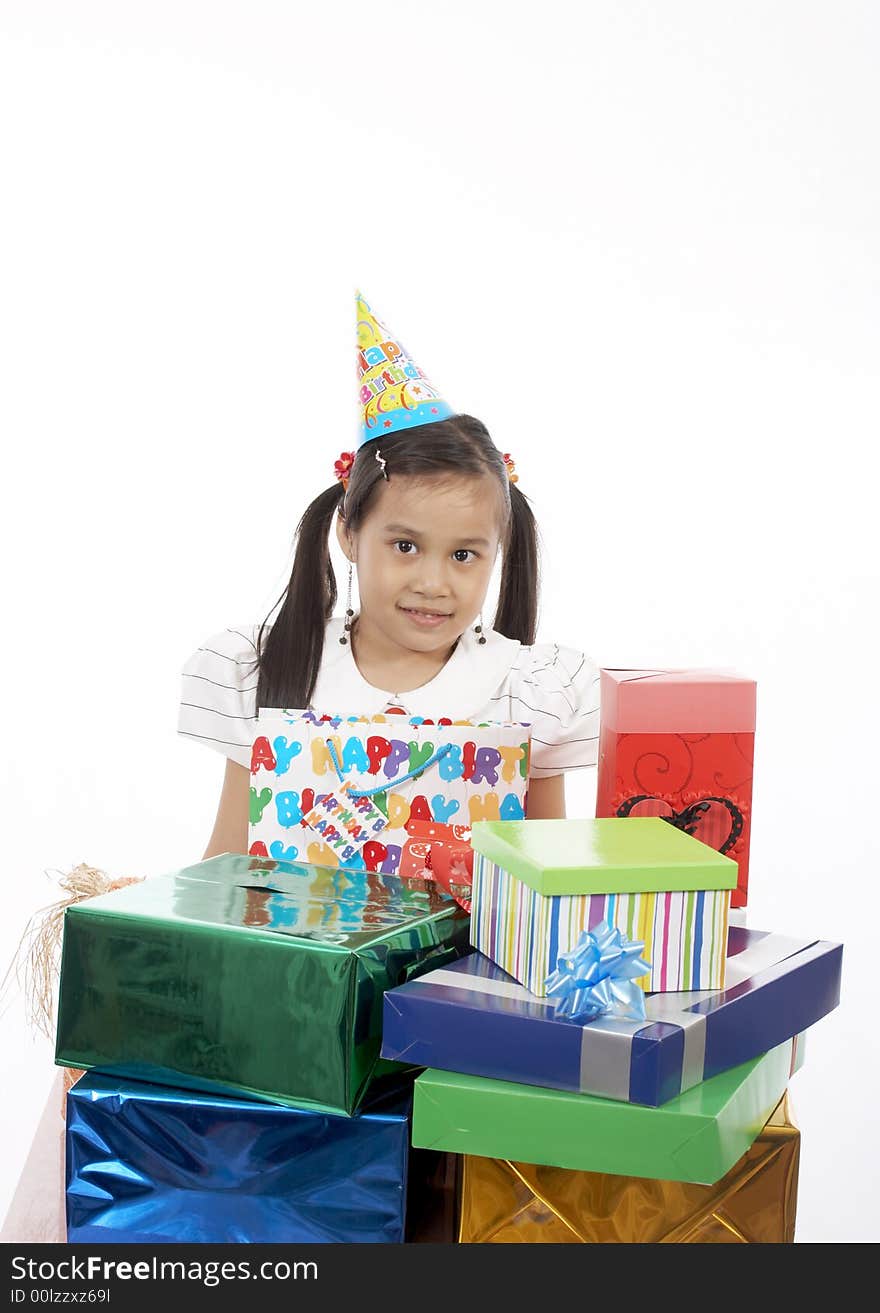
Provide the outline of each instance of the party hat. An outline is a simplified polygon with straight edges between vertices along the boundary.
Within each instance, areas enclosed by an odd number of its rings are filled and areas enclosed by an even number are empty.
[[[381,436],[448,418],[455,413],[400,343],[373,313],[368,302],[357,292],[357,358],[359,382],[359,397],[362,419],[358,446]]]

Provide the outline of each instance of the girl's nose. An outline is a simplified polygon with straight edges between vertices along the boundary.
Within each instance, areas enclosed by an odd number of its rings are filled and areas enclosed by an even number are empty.
[[[415,590],[422,595],[433,598],[447,595],[450,591],[448,574],[446,569],[445,562],[433,561],[424,556],[420,561],[421,568],[415,583]]]

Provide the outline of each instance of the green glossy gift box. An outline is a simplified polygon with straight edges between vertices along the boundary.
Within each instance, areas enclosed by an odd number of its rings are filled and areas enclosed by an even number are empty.
[[[649,1107],[586,1095],[428,1069],[415,1081],[412,1141],[416,1147],[594,1172],[705,1184],[717,1182],[750,1147],[786,1090],[790,1074],[801,1063],[801,1040],[789,1040],[766,1054],[701,1083],[660,1107]]]
[[[356,1110],[372,1079],[402,1066],[379,1059],[383,992],[467,952],[468,918],[451,898],[431,888],[415,888],[399,877],[294,864],[228,854],[73,905],[65,914],[56,1050],[57,1063],[214,1093],[232,1092],[279,1103],[350,1114]]]

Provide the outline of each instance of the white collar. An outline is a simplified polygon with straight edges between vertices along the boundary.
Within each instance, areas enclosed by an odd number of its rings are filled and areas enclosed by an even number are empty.
[[[343,618],[333,617],[327,624],[322,662],[312,701],[314,710],[330,714],[381,713],[392,705],[402,707],[407,714],[428,717],[450,716],[455,719],[470,718],[484,712],[490,699],[497,691],[517,657],[522,644],[488,628],[484,630],[486,644],[479,644],[471,627],[462,634],[450,658],[434,678],[421,687],[398,694],[394,691],[378,689],[367,682],[356,665],[350,643],[340,644],[339,639],[343,631]]]

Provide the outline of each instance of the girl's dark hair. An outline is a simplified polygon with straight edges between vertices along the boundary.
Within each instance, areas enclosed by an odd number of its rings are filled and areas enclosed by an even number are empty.
[[[491,473],[499,482],[507,512],[498,608],[492,625],[498,632],[528,645],[534,642],[538,602],[538,552],[536,524],[527,499],[509,479],[505,462],[483,423],[472,416],[461,414],[414,430],[404,431],[364,444],[357,452],[346,491],[339,481],[319,495],[307,508],[298,525],[296,550],[290,580],[278,603],[280,609],[270,625],[273,608],[260,627],[257,640],[258,685],[257,707],[309,707],[322,660],[326,624],[332,615],[337,599],[337,585],[327,543],[335,512],[339,511],[351,531],[356,531],[365,518],[383,476],[383,466],[374,458],[380,449],[386,476],[477,475]]]

